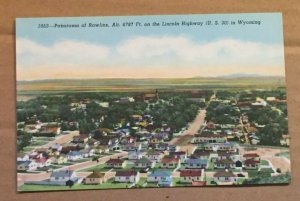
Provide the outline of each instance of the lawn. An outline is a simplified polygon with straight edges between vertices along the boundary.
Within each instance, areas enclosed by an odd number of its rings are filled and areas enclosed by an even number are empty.
[[[20,186],[18,190],[19,191],[44,191],[61,190],[71,190],[76,188],[72,188],[70,189],[69,187],[65,186],[58,186],[42,185],[31,185],[25,184],[21,186]]]
[[[174,178],[173,179],[173,186],[180,187],[192,186],[191,185],[191,183],[180,183],[180,178],[178,177]]]
[[[84,158],[79,160],[73,161],[72,162],[76,163],[80,163],[90,161],[92,159],[88,158]]]
[[[248,174],[249,179],[250,178],[257,177],[258,175],[258,171],[256,170],[247,170]]]
[[[171,169],[170,167],[170,169],[166,168],[154,168],[149,170],[151,171],[149,172],[153,172],[157,170],[163,171],[167,171],[172,172],[176,169],[174,168]]]
[[[112,169],[112,168],[104,166],[106,165],[104,164],[100,164],[98,165],[84,169],[83,169],[78,172],[94,172],[92,171],[101,172],[106,172]]]
[[[244,183],[245,180],[246,182],[247,178],[239,178],[237,182],[237,185],[243,185]]]
[[[247,170],[248,174],[248,177],[251,178],[260,178],[271,177],[271,173],[273,173],[275,172],[271,169],[273,168],[263,168],[265,169],[261,169],[261,171],[253,170]]]
[[[19,189],[19,191],[44,191],[63,190],[72,190],[91,189],[102,189],[121,188],[127,188],[132,184],[128,183],[114,183],[114,179],[111,179],[106,182],[106,183],[95,185],[76,184],[72,187],[70,188],[66,186],[60,186],[42,185],[26,185],[28,184],[22,185]]]
[[[55,139],[54,137],[33,137],[30,146],[41,146],[46,144]]]
[[[65,162],[67,163],[56,164],[62,166],[68,166],[76,164],[71,162]]]
[[[33,151],[36,147],[34,146],[27,146],[23,148],[23,152],[26,153]]]
[[[155,170],[168,171],[172,172],[177,168],[161,168],[161,163],[156,163],[155,167],[149,170],[152,172],[157,171]],[[180,166],[179,169],[181,168]]]
[[[151,183],[147,182],[147,185],[145,187],[153,188],[154,187],[158,187],[157,182],[149,182]]]
[[[178,168],[179,172],[181,170],[187,169],[187,164],[185,164],[181,163],[179,170]]]
[[[258,177],[262,178],[266,178],[271,177],[271,174],[274,173],[273,169],[271,168],[262,168],[258,174]]]
[[[276,154],[276,156],[283,157],[288,158],[286,159],[290,159],[290,153],[288,150],[287,152],[283,152]]]
[[[213,178],[211,177],[206,177],[205,180],[207,183],[207,185],[216,185]]]
[[[32,174],[36,174],[41,173],[37,171],[33,171],[21,170],[17,170],[17,173],[25,173]]]
[[[88,168],[80,170],[80,172],[90,172],[94,171],[99,172],[106,172],[112,169],[115,171],[122,170],[134,170],[138,171],[144,168],[134,168],[134,164],[128,164],[128,162],[124,168],[114,168],[106,167],[106,165],[105,164],[101,164]]]
[[[49,165],[51,166],[40,167],[42,168],[37,168],[37,171],[46,171],[50,169],[57,169],[62,167],[63,166],[55,165]]]
[[[48,143],[47,141],[37,140],[35,142],[34,140],[31,144],[31,146],[40,146],[44,145]]]
[[[214,170],[214,162],[213,164],[212,160],[210,160],[208,161],[208,165],[207,169],[210,170]]]
[[[136,186],[143,186],[143,184],[147,182],[147,178],[145,177],[141,177],[139,181]]]
[[[265,166],[269,165],[269,162],[265,160],[261,160],[260,166],[261,165],[267,165]]]
[[[182,187],[191,186],[191,184],[184,184],[180,183],[180,178],[178,177],[174,178],[173,179],[173,186],[176,187]],[[157,183],[159,182],[148,182],[146,186],[144,187],[152,187],[152,188],[154,187],[158,187]]]
[[[127,170],[132,169],[134,168],[134,164],[132,163],[128,164],[130,163],[126,163],[126,166],[123,168]]]

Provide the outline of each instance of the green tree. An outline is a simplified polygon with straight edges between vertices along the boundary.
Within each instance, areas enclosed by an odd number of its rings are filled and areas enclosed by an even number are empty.
[[[258,135],[260,136],[260,144],[264,145],[279,146],[280,146],[280,140],[282,136],[283,132],[283,130],[279,124],[277,123],[272,123],[274,124],[269,124],[267,125],[259,131]]]
[[[31,142],[32,138],[32,134],[30,133],[25,132],[20,130],[18,130],[17,133],[18,136],[21,136],[21,138],[19,142],[17,144],[17,151],[20,151],[24,149],[24,147],[29,146]]]

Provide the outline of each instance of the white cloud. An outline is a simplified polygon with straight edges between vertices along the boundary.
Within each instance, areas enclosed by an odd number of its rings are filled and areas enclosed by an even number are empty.
[[[17,55],[21,65],[24,64],[45,64],[49,65],[54,64],[59,64],[63,65],[68,64],[79,64],[94,63],[98,63],[102,60],[108,57],[110,49],[108,47],[100,45],[96,45],[91,43],[76,41],[68,40],[64,40],[57,42],[50,46],[45,46],[24,38],[19,38],[21,39],[17,39]]]
[[[58,41],[49,46],[40,44],[31,40],[23,38],[17,39],[17,68],[22,70],[23,74],[18,72],[18,79],[29,79],[31,75],[35,74],[40,76],[47,72],[51,75],[72,76],[67,74],[73,71],[81,72],[77,76],[84,75],[85,71],[95,72],[95,75],[104,75],[102,74],[117,75],[122,71],[122,76],[126,77],[124,73],[128,72],[128,77],[133,76],[129,72],[136,72],[138,69],[146,74],[152,75],[151,70],[157,71],[154,76],[159,76],[159,70],[163,73],[174,71],[178,71],[184,76],[184,72],[188,70],[205,75],[205,71],[210,72],[209,76],[213,76],[211,72],[215,69],[224,69],[223,71],[234,73],[249,72],[256,71],[261,68],[261,72],[266,72],[266,69],[271,69],[275,66],[274,72],[284,72],[283,48],[281,45],[260,43],[233,39],[221,39],[216,41],[206,42],[196,42],[185,36],[177,36],[147,37],[139,36],[134,38],[126,40],[114,46],[110,46],[79,41],[69,40],[64,40]],[[185,75],[191,76],[191,71]],[[25,71],[27,76],[23,76]]]
[[[161,58],[160,63],[170,62],[170,59],[174,61],[178,64],[187,65],[187,64],[196,65],[200,67],[206,65],[214,66],[217,65],[240,64],[241,66],[253,64],[261,65],[264,64],[272,65],[274,64],[278,65],[278,60],[273,59],[283,59],[283,48],[279,45],[272,45],[252,42],[229,39],[225,39],[211,42],[201,43],[197,43],[185,37],[180,37],[139,37],[132,39],[126,41],[117,48],[117,52],[125,58],[138,60]],[[147,60],[142,63],[149,63]]]

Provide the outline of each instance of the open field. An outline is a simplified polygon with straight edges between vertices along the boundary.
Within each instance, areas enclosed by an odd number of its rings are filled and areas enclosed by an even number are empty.
[[[167,79],[102,79],[74,80],[47,80],[25,81],[18,81],[17,86],[18,96],[23,98],[27,95],[37,95],[43,93],[54,93],[79,92],[109,92],[113,91],[118,92],[136,92],[156,89],[165,90],[177,90],[210,89],[223,89],[230,88],[234,89],[249,88],[275,88],[285,86],[285,77],[253,77],[247,78],[189,78]]]

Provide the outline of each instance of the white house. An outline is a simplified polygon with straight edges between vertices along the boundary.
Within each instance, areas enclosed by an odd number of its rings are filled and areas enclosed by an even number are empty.
[[[37,165],[38,168],[49,166],[51,165],[51,159],[49,158],[37,158],[39,159],[35,159],[35,161]]]
[[[149,150],[146,155],[151,161],[153,161],[160,162],[163,156],[163,153],[158,151],[153,150]]]
[[[71,161],[75,161],[83,158],[82,154],[78,151],[70,151],[67,155],[68,160]]]
[[[238,145],[235,143],[231,142],[228,142],[224,143],[208,143],[203,146],[203,147],[205,150],[220,151],[229,151],[236,152],[238,148]]]
[[[282,135],[282,138],[280,140],[280,144],[283,146],[289,146],[290,144],[290,136],[286,134],[287,135]]]
[[[199,169],[195,170],[182,170],[180,173],[180,182],[183,183],[192,183],[194,181],[204,181],[204,170],[202,169]]]
[[[53,182],[65,182],[69,180],[71,180],[75,178],[76,178],[76,173],[74,171],[68,170],[62,170],[60,171],[56,171],[52,172],[51,176],[50,177],[50,181]]]
[[[192,138],[192,143],[223,143],[227,142],[226,135],[224,134],[195,134],[193,140]]]
[[[166,156],[163,159],[162,157],[161,164],[161,168],[176,168],[180,166],[180,160],[181,159],[172,157]]]
[[[89,157],[96,155],[95,154],[95,149],[89,148],[88,149],[84,149],[79,151],[81,153],[82,157],[86,158]]]
[[[109,150],[109,146],[103,145],[97,145],[95,149],[96,152],[101,154],[102,153],[109,153],[110,149]]]
[[[135,99],[132,97],[121,97],[119,101],[117,102],[124,103],[130,103],[135,102]]]
[[[29,159],[29,155],[24,153],[18,153],[17,156],[17,161],[28,161]]]
[[[37,169],[37,165],[36,162],[32,161],[18,161],[17,164],[17,170],[19,170],[23,171],[28,170],[30,171],[35,170]]]
[[[217,160],[215,163],[215,168],[235,168],[235,162],[233,160],[229,159],[220,159],[222,160]]]
[[[118,159],[110,159],[107,161],[106,161],[105,165],[106,163],[106,167],[111,168],[124,168],[126,165],[126,161],[125,161],[121,159],[117,158]]]
[[[130,151],[141,150],[142,145],[140,144],[132,143],[128,143],[123,145],[122,145],[121,149],[125,151]]]
[[[53,144],[55,145],[52,145],[51,149],[54,150],[61,152],[59,151],[61,151],[63,146],[57,143]]]
[[[159,182],[161,180],[165,179],[172,178],[172,172],[170,171],[157,170],[148,175],[147,180],[147,182]]]
[[[146,153],[139,151],[141,150],[136,150],[128,152],[128,159],[131,160],[137,160],[142,158],[145,154]]]
[[[243,155],[244,160],[252,159],[256,161],[260,161],[260,156],[256,153],[247,153]]]
[[[137,160],[135,163],[135,167],[138,168],[152,168],[154,167],[156,163],[155,161],[151,161],[151,160],[145,157],[141,157],[143,158]]]
[[[238,177],[230,171],[229,172],[226,168],[226,170],[222,170],[215,173],[213,177],[214,181],[219,185],[231,185],[237,182],[238,181]]]
[[[56,156],[50,157],[51,163],[54,164],[60,164],[67,163],[68,159],[67,159],[66,155],[62,154],[58,156]]]
[[[129,182],[132,183],[137,183],[139,181],[140,177],[140,176],[139,172],[132,170],[128,170],[130,171],[117,171],[116,173],[115,180],[116,182],[129,183]]]
[[[100,106],[106,108],[110,107],[109,106],[109,102],[103,102],[95,101],[95,103],[96,103]]]
[[[251,170],[259,169],[260,165],[260,161],[258,160],[252,159],[248,159],[244,161],[244,168],[247,169],[253,169]]]
[[[266,101],[276,101],[276,97],[268,97],[267,96]]]
[[[187,164],[187,168],[191,169],[195,169],[206,168],[208,167],[208,161],[207,159],[191,158],[186,161]]]
[[[187,153],[183,151],[176,151],[174,152],[170,152],[169,155],[175,158],[181,159],[180,160],[181,162],[185,162],[187,159]]]

